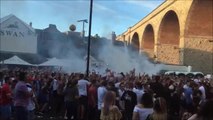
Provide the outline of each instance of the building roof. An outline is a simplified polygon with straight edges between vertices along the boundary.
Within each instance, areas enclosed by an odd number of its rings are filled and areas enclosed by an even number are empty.
[[[125,46],[125,43],[122,41],[113,41],[113,45],[117,46],[121,46],[121,47]]]
[[[0,24],[2,24],[6,21],[10,19],[16,19],[25,26],[33,32],[35,33],[35,31],[31,26],[24,22],[20,19],[14,15],[12,14],[9,15],[2,18],[0,18]]]

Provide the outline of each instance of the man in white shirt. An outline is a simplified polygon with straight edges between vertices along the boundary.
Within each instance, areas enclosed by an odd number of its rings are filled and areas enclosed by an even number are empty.
[[[50,78],[52,79],[51,84],[52,89],[50,99],[50,103],[52,111],[51,110],[52,114],[51,112],[51,118],[52,118],[56,117],[56,113],[57,115],[59,110],[58,109],[58,104],[57,104],[59,99],[57,98],[59,98],[58,95],[57,91],[58,89],[58,85],[59,87],[58,82],[58,76],[54,73],[52,73],[52,76]]]
[[[97,91],[98,95],[98,114],[97,119],[101,118],[100,117],[101,110],[103,102],[104,97],[107,91],[106,87],[107,83],[104,79],[101,83],[101,84],[100,88],[99,86]]]
[[[80,119],[85,120],[87,115],[86,116],[87,107],[87,103],[88,99],[87,94],[87,87],[89,86],[90,82],[88,82],[88,81],[84,79],[84,75],[82,74],[81,73],[79,77],[81,78],[78,80],[78,89],[80,98],[79,99],[79,107],[80,109],[79,110],[81,111],[77,112],[81,115],[79,115]]]
[[[205,102],[206,98],[205,87],[204,89],[203,83],[200,83],[199,90],[200,90],[202,94],[202,98],[201,96],[202,99],[202,102]]]
[[[53,92],[56,92],[58,88],[58,80],[57,80],[54,78],[52,82]]]
[[[80,74],[80,80],[78,80],[78,85],[79,95],[82,96],[87,96],[87,88],[90,83],[89,81],[88,83],[88,81],[84,79],[84,75],[82,74]]]
[[[144,91],[142,85],[138,80],[135,84],[137,86],[133,88],[133,92],[136,93],[137,97],[137,103],[139,104],[141,100],[142,95],[143,97]]]
[[[34,120],[35,118],[34,109],[35,111],[35,102],[36,98],[34,93],[32,89],[32,85],[29,83],[26,84],[29,92],[32,93],[32,96],[30,96],[29,101],[29,103],[27,107],[28,113],[28,120]]]

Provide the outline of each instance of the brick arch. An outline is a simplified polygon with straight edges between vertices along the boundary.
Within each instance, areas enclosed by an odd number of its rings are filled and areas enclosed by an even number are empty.
[[[139,36],[137,32],[135,32],[132,37],[131,44],[133,50],[138,51],[139,51],[140,45],[139,40]]]
[[[213,1],[211,0],[193,0],[192,4],[189,11],[186,23],[185,36],[213,36],[213,17],[213,7],[212,9]],[[206,24],[203,24],[204,23]]]
[[[143,33],[142,44],[142,48],[145,49],[154,49],[154,30],[152,25],[150,24],[148,24],[145,28],[145,29]]]
[[[175,11],[171,10],[167,12],[164,16],[160,24],[158,36],[158,39],[161,44],[168,44],[179,45],[180,35],[180,26],[179,22],[178,17]]]

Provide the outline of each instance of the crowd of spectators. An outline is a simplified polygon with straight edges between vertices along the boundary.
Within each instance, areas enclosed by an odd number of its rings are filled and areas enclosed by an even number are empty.
[[[157,75],[137,74],[133,70],[128,73],[116,73],[106,69],[106,73],[101,75],[93,72],[87,77],[81,73],[74,73],[68,74],[61,71],[56,71],[37,69],[13,69],[9,70],[0,70],[0,120],[9,120],[13,119],[18,120],[35,120],[40,118],[78,120],[188,120],[186,119],[193,120],[197,119],[212,120],[213,118],[213,82],[212,78],[206,78],[202,76],[195,76],[191,77],[182,75],[181,77],[174,74],[169,75],[161,74]]]

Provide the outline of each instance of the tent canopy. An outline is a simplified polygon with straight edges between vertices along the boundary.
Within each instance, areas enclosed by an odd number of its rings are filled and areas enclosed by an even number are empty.
[[[39,65],[40,66],[63,66],[64,65],[63,61],[60,60],[56,58],[51,58],[53,59],[50,59],[47,61]]]
[[[0,62],[0,64],[5,64],[18,65],[31,65],[29,66],[33,65],[23,60],[16,56],[14,56],[10,58]]]

